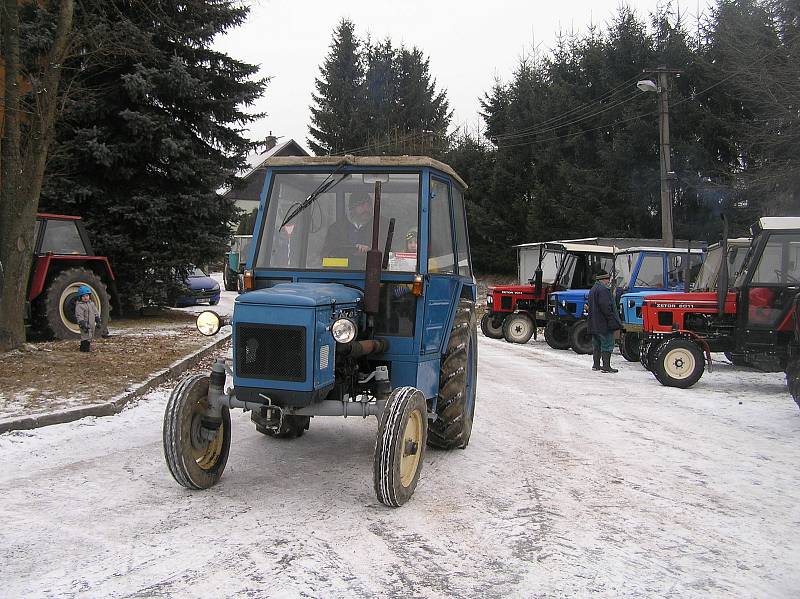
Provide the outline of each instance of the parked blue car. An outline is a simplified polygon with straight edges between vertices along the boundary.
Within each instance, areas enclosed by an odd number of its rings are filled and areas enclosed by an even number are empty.
[[[218,304],[220,297],[220,285],[203,271],[199,268],[194,268],[183,281],[183,285],[178,294],[179,294],[175,301],[176,307],[181,307],[195,305],[203,302],[207,302],[212,306]]]

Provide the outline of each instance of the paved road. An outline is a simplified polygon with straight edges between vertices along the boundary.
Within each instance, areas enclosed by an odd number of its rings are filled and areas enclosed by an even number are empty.
[[[427,453],[417,495],[404,507],[393,511],[376,502],[371,486],[371,464],[376,420],[315,418],[307,435],[295,441],[270,440],[256,432],[244,413],[234,413],[232,454],[222,482],[206,492],[188,492],[172,482],[161,454],[161,420],[168,391],[159,391],[117,416],[0,436],[0,547],[1,597],[518,597],[549,596],[793,597],[800,591],[800,472],[800,413],[787,394],[782,376],[720,367],[691,390],[665,389],[637,365],[622,363],[619,376],[590,372],[587,358],[552,350],[540,343],[517,346],[480,337],[479,403],[471,445],[464,451]]]

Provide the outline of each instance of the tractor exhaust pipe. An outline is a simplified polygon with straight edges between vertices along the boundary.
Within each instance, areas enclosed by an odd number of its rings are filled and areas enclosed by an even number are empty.
[[[364,299],[364,309],[367,314],[374,315],[378,313],[379,307],[379,301],[380,283],[382,260],[382,253],[378,246],[379,240],[380,217],[381,181],[376,181],[374,193],[374,205],[372,231],[372,242],[371,249],[367,251],[365,276]]]
[[[723,235],[721,243],[721,256],[722,256],[717,283],[717,298],[718,318],[724,316],[724,309],[725,301],[727,297],[729,280],[728,263],[728,254],[727,256],[728,247],[727,243],[728,237],[728,222],[724,214],[721,214],[723,225]]]

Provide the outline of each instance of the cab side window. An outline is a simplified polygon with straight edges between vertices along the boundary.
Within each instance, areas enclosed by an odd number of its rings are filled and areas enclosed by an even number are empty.
[[[430,220],[428,269],[429,273],[450,274],[455,274],[455,261],[452,230],[450,216],[450,208],[449,185],[432,177],[430,189]]]
[[[471,276],[471,268],[469,260],[468,243],[467,228],[464,207],[463,197],[460,191],[454,187],[453,190],[453,205],[454,217],[456,228],[456,235],[458,266],[458,274],[462,276]]]

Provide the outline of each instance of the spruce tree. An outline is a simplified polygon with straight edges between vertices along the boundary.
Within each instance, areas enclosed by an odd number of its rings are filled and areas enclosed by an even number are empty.
[[[350,20],[342,19],[334,31],[329,53],[320,69],[320,77],[315,80],[316,93],[311,96],[315,105],[311,107],[311,115],[310,137],[306,139],[312,151],[318,155],[335,154],[361,146],[366,142],[365,132],[367,124],[365,120],[367,115],[364,104],[364,69],[361,43],[355,35],[355,26]]]
[[[123,299],[158,297],[154,284],[193,264],[206,264],[222,256],[237,216],[233,203],[217,193],[245,164],[245,156],[255,146],[241,135],[242,127],[258,117],[242,111],[263,93],[267,81],[252,79],[258,69],[212,49],[213,36],[244,23],[249,9],[221,1],[192,0],[179,6],[152,1],[134,3],[95,1],[82,4],[80,20],[86,52],[70,65],[78,74],[75,81],[82,93],[67,97],[65,115],[60,121],[54,155],[42,199],[43,209],[84,216],[97,252],[110,256]]]

